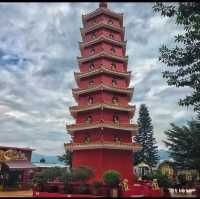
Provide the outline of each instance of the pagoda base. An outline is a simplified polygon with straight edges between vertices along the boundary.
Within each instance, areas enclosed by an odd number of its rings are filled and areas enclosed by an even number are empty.
[[[133,184],[134,180],[133,153],[132,151],[120,150],[100,149],[95,149],[93,150],[85,150],[73,151],[72,168],[76,168],[80,166],[86,166],[90,167],[93,171],[95,175],[94,179],[91,179],[93,180],[102,181],[102,178],[105,171],[110,170],[114,170],[118,171],[121,175],[122,179],[128,179],[128,184]]]

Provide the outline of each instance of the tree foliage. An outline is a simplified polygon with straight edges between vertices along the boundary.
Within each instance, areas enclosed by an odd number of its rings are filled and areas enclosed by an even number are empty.
[[[106,184],[111,188],[114,188],[118,186],[120,182],[121,178],[121,177],[120,173],[114,170],[107,170],[103,175],[103,179]]]
[[[181,168],[198,169],[196,170],[200,171],[200,123],[200,113],[196,120],[188,121],[187,125],[182,126],[178,126],[172,123],[171,125],[171,129],[167,130],[165,133],[167,136],[167,141],[163,141],[169,149],[170,157],[174,158],[175,164],[175,165]]]
[[[69,166],[69,167],[71,171],[72,165],[72,152],[68,151],[66,151],[66,153],[60,156],[58,156],[59,161],[66,163],[64,164],[68,166]]]
[[[154,137],[153,136],[153,128],[152,121],[150,117],[149,112],[145,104],[142,104],[140,107],[138,121],[139,130],[137,135],[135,137],[135,141],[140,144],[142,145],[142,147],[141,151],[135,153],[135,164],[138,164],[143,161],[150,165],[152,167],[156,165],[159,159],[158,150],[157,146],[156,145],[156,141]]]
[[[94,176],[94,174],[91,168],[90,168],[86,166],[79,166],[79,167],[74,169],[73,172],[73,174],[74,180],[81,181],[85,184],[86,181],[90,178]]]
[[[36,173],[34,176],[33,181],[34,183],[38,185],[42,185],[44,183],[48,181],[51,181],[55,179],[56,178],[62,179],[63,177],[61,176],[65,175],[65,171],[64,168],[52,167],[54,168],[49,168]]]
[[[186,96],[184,99],[180,99],[179,105],[186,106],[193,106],[194,110],[200,110],[200,4],[197,0],[197,2],[193,2],[167,3],[156,3],[153,7],[154,12],[160,12],[162,16],[171,17],[175,17],[177,26],[181,27],[185,30],[179,34],[175,36],[174,40],[175,46],[171,49],[164,45],[160,48],[160,55],[159,60],[165,64],[171,69],[163,72],[163,76],[167,81],[168,85],[172,86],[181,87],[187,87],[191,88],[191,94]]]

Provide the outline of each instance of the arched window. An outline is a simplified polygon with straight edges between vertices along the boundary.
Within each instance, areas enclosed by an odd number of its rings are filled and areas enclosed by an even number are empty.
[[[91,36],[92,39],[96,39],[96,34],[94,32]]]
[[[94,81],[93,80],[89,80],[88,84],[90,87],[94,85]]]
[[[95,67],[96,66],[92,63],[90,63],[89,66],[89,70],[93,70]]]
[[[88,105],[94,104],[93,103],[93,97],[89,96],[88,101]]]
[[[115,143],[120,144],[121,142],[120,138],[118,137],[120,136],[114,136],[114,142],[117,142]]]
[[[92,116],[90,115],[88,116],[87,117],[85,121],[87,124],[91,124],[92,122]]]
[[[110,32],[109,37],[110,39],[114,39],[114,35],[111,33]]]
[[[118,105],[118,98],[115,96],[113,96],[112,101],[113,104]]]
[[[109,19],[108,22],[109,25],[112,25],[113,24],[113,20]]]
[[[89,135],[85,137],[84,142],[86,144],[90,143],[91,141],[91,139]]]
[[[117,82],[116,79],[113,79],[112,81],[112,85],[113,87],[117,86]]]
[[[93,25],[97,24],[97,20],[95,18],[93,21]]]
[[[111,64],[111,68],[112,70],[116,70],[116,64],[114,62]]]
[[[95,53],[95,49],[93,48],[90,49],[90,54],[94,54]]]
[[[119,116],[115,114],[114,116],[113,114],[113,123],[117,125],[119,125]]]
[[[111,48],[111,52],[113,55],[116,51],[114,47]]]

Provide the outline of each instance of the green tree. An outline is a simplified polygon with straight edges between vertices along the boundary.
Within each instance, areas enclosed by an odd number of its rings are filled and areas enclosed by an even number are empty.
[[[74,169],[73,172],[74,179],[78,181],[82,181],[83,184],[85,184],[87,180],[90,180],[88,179],[94,176],[94,174],[91,168],[90,168],[86,166],[79,166],[79,167]]]
[[[66,153],[60,156],[57,156],[59,160],[60,161],[65,163],[65,165],[69,166],[70,170],[72,169],[72,152],[68,151],[66,151]]]
[[[164,132],[167,136],[167,140],[165,141],[164,142],[169,149],[169,153],[170,157],[174,159],[175,163],[175,165],[181,168],[195,169],[199,171],[200,174],[200,141],[199,143],[200,137],[200,113],[197,118],[193,120],[188,122],[187,125],[179,126],[176,125],[172,123],[171,125],[171,129],[168,130]]]
[[[164,45],[160,48],[160,55],[159,60],[163,63],[167,65],[172,70],[167,70],[163,72],[163,76],[167,81],[168,85],[172,86],[181,87],[187,87],[191,88],[191,94],[186,96],[184,99],[179,99],[179,105],[186,106],[193,106],[194,110],[200,110],[200,4],[197,0],[197,2],[187,2],[173,3],[171,4],[167,3],[165,4],[160,2],[155,4],[152,9],[156,12],[160,12],[162,16],[171,17],[175,17],[177,26],[181,27],[185,30],[179,34],[175,36],[174,41],[175,46],[171,49]]]
[[[40,161],[40,163],[45,163],[46,162],[45,158],[41,158]]]
[[[58,178],[62,179],[63,173],[65,173],[65,170],[62,168],[56,167],[52,167],[54,168],[49,168],[36,173],[35,174],[33,178],[33,182],[38,185],[42,185],[44,183],[48,181],[51,181],[58,177]]]
[[[121,177],[120,173],[114,170],[107,170],[103,175],[103,179],[106,184],[111,188],[115,188],[119,185],[121,178]]]
[[[153,136],[153,127],[152,122],[147,106],[144,104],[143,103],[140,107],[138,121],[137,121],[139,128],[138,134],[135,137],[135,141],[140,144],[141,144],[142,148],[140,151],[135,153],[135,164],[138,164],[143,161],[147,163],[148,165],[152,167],[156,165],[159,159],[158,151],[158,147],[156,145],[156,141],[154,137]]]

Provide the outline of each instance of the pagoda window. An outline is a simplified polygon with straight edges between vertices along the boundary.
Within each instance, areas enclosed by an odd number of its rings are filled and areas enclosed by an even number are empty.
[[[96,34],[94,32],[91,36],[92,39],[96,39]]]
[[[95,53],[95,49],[93,48],[90,49],[90,54],[94,54]]]
[[[114,63],[111,64],[111,69],[114,70],[116,70],[116,64]]]
[[[88,100],[88,105],[94,104],[93,103],[93,97],[89,97]]]
[[[108,22],[109,25],[113,25],[113,20],[109,19]]]
[[[92,63],[90,63],[89,66],[89,70],[93,70],[95,67],[96,66]]]
[[[93,25],[96,25],[97,24],[97,20],[95,18],[93,21]]]
[[[90,115],[88,116],[87,117],[85,121],[87,124],[91,124],[92,122],[92,116]]]
[[[110,39],[114,39],[114,35],[111,33],[110,32],[109,37]]]
[[[118,105],[118,98],[115,96],[113,96],[112,101],[113,104]]]
[[[112,85],[113,87],[117,86],[117,82],[116,79],[113,79],[112,81]]]
[[[117,136],[114,137],[114,142],[118,144],[122,143],[121,142],[120,138]]]
[[[111,48],[111,52],[113,55],[116,51],[114,47]]]
[[[115,125],[119,125],[119,116],[115,114],[113,117],[113,122]]]
[[[88,85],[89,83],[89,87],[93,86],[94,85],[94,81],[93,80],[89,80]]]
[[[92,141],[91,140],[90,136],[86,136],[84,140],[85,145],[86,144],[88,144]]]

